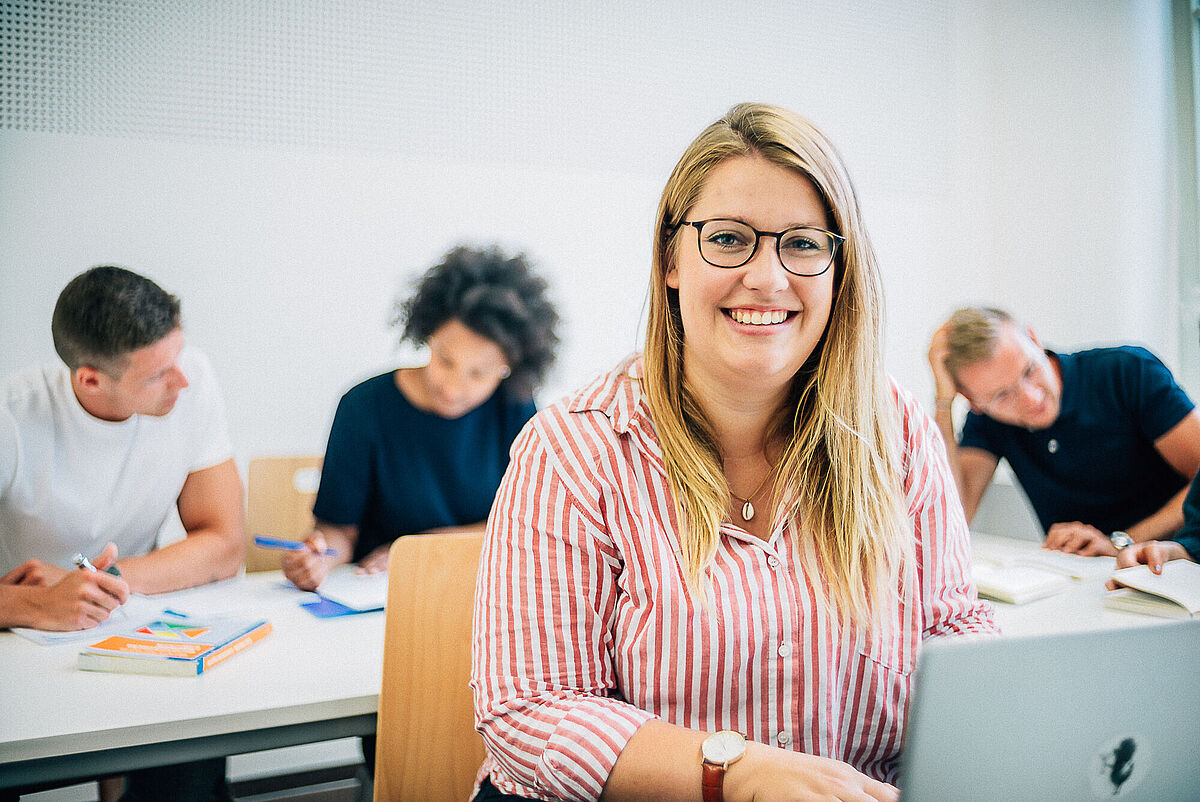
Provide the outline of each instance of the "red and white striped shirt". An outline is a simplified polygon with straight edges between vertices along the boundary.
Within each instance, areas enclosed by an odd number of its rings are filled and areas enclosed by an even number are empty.
[[[619,754],[639,726],[654,717],[699,731],[737,730],[762,743],[842,760],[873,777],[894,782],[913,667],[922,638],[968,632],[997,633],[990,606],[979,601],[970,578],[968,532],[940,436],[911,397],[895,388],[904,442],[904,488],[916,539],[916,566],[911,566],[900,604],[877,637],[839,626],[818,606],[810,578],[799,566],[795,523],[782,518],[766,542],[726,522],[711,569],[708,606],[697,601],[687,587],[678,552],[680,532],[660,446],[638,379],[641,359],[630,359],[574,396],[540,411],[518,438],[488,523],[476,592],[473,679],[476,719],[488,751],[482,771],[504,793],[547,799],[597,799]]]

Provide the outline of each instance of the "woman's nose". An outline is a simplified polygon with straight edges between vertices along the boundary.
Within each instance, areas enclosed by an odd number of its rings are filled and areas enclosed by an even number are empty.
[[[753,257],[743,267],[743,284],[749,288],[767,292],[775,292],[788,287],[788,273],[781,263],[774,241],[762,238]]]

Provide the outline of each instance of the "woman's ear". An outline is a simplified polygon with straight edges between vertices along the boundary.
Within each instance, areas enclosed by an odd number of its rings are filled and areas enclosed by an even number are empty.
[[[668,270],[665,277],[665,282],[669,288],[679,290],[679,283],[678,270],[673,264]]]

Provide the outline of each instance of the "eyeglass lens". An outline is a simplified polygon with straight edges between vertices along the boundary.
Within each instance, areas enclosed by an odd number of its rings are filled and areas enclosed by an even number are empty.
[[[832,260],[837,243],[831,234],[821,229],[806,227],[796,227],[777,234],[763,233],[776,239],[775,246],[781,263],[789,272],[804,276],[815,276],[824,272]],[[732,268],[746,264],[757,250],[759,235],[752,227],[738,221],[726,220],[712,220],[703,222],[698,231],[699,248],[703,259],[714,266]]]

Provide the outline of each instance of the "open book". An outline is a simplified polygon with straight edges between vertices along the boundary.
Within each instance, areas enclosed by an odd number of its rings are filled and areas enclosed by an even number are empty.
[[[1109,608],[1172,618],[1200,618],[1200,564],[1185,560],[1172,560],[1165,564],[1161,575],[1154,575],[1145,564],[1118,570],[1112,574],[1112,578],[1124,587],[1106,593],[1103,603]]]

